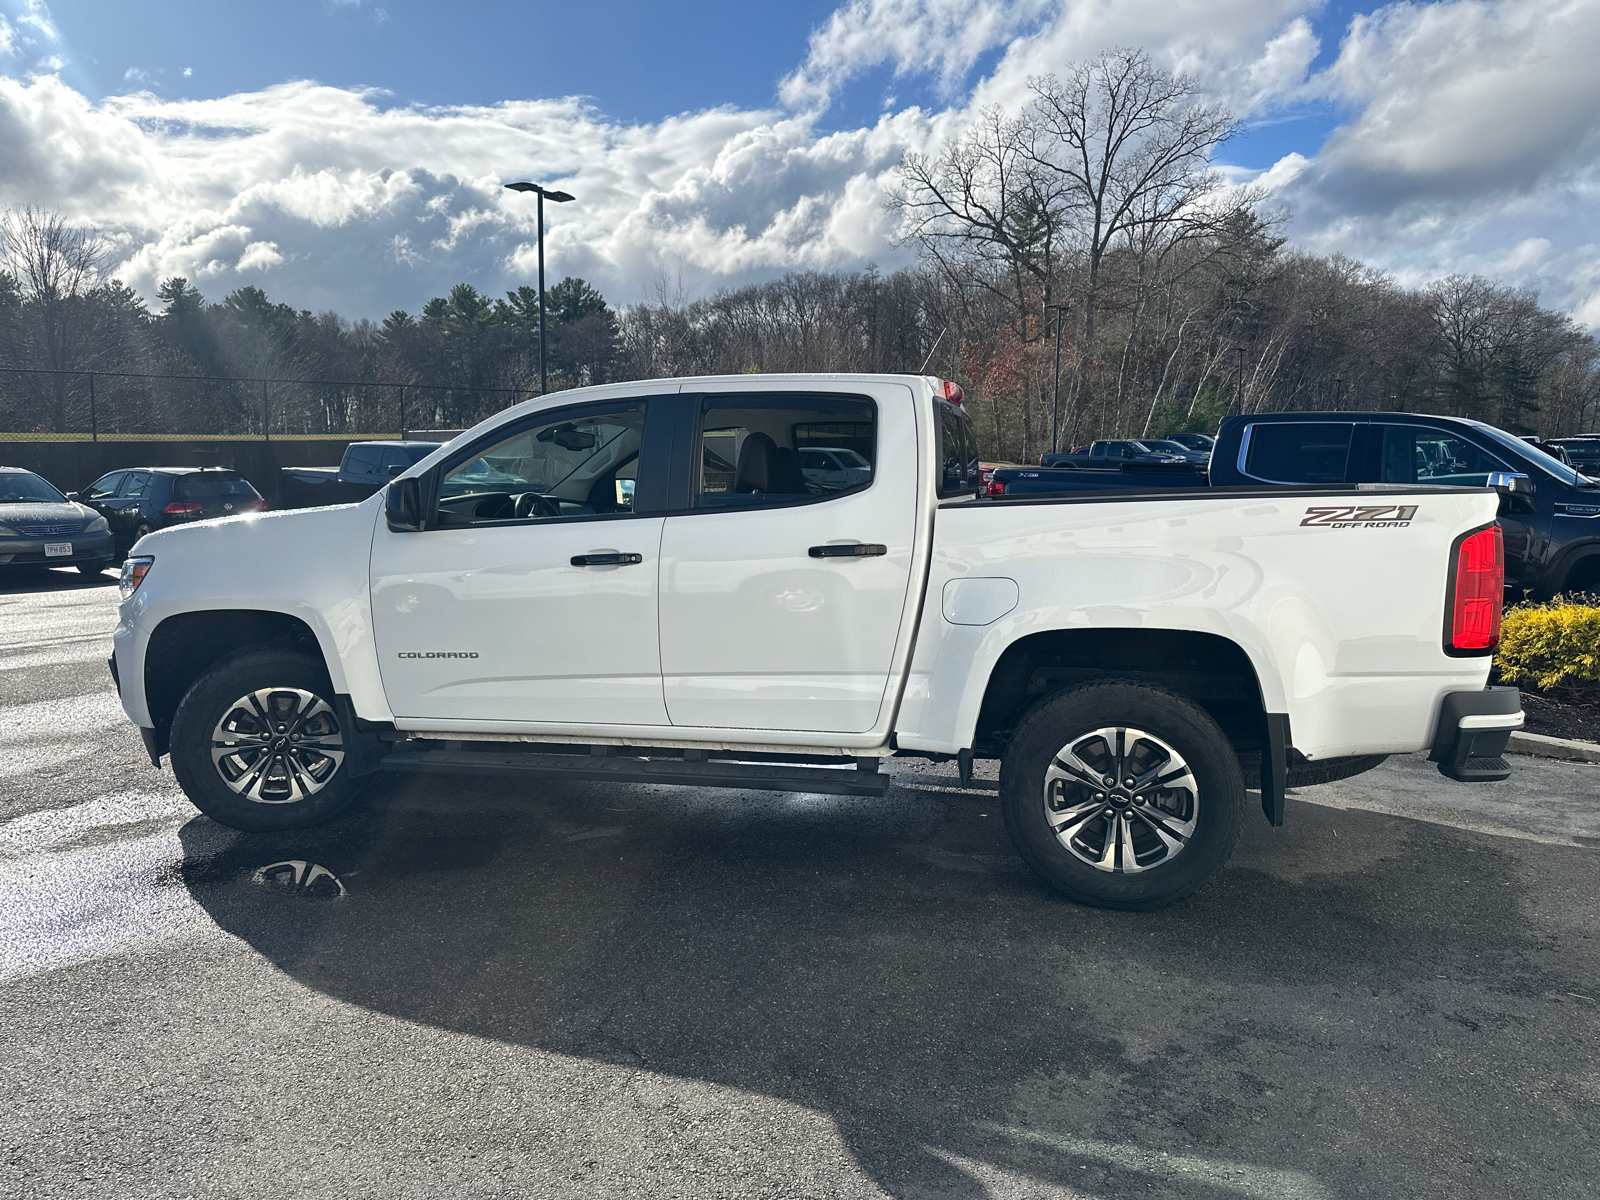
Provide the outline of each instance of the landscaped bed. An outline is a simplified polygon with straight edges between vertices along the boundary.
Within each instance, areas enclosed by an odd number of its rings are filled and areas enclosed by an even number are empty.
[[[1570,598],[1558,597],[1546,604],[1517,604],[1505,610],[1501,643],[1495,659],[1495,681],[1515,684],[1523,690],[1524,731],[1554,737],[1600,742],[1600,598],[1591,595]]]

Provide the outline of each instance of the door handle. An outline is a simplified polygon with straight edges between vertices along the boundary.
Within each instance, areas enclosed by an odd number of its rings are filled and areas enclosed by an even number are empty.
[[[643,560],[642,555],[637,553],[610,553],[595,553],[571,556],[571,565],[578,567],[592,566],[641,564]]]
[[[882,544],[861,544],[830,544],[811,547],[808,552],[810,557],[819,559],[828,558],[885,556],[888,548]]]

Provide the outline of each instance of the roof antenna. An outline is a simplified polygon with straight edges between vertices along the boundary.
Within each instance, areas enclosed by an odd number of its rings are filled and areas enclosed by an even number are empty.
[[[943,338],[948,330],[948,325],[942,329],[940,334],[924,361],[918,374],[925,374],[928,366],[942,341]]]

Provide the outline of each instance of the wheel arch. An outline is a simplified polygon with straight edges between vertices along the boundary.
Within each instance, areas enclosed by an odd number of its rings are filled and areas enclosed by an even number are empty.
[[[1040,703],[1074,685],[1099,679],[1127,679],[1165,687],[1194,701],[1212,715],[1239,752],[1261,751],[1267,738],[1265,716],[1271,710],[1256,663],[1240,644],[1222,635],[1187,629],[1137,627],[1052,629],[1019,636],[1002,649],[988,674],[969,744],[981,756],[1000,756],[1019,723]]]
[[[1550,582],[1547,592],[1552,595],[1569,591],[1569,581],[1577,581],[1586,590],[1600,590],[1600,538],[1568,546],[1553,565],[1548,577]]]
[[[158,738],[165,742],[177,706],[197,678],[226,656],[250,647],[279,644],[294,647],[316,655],[330,672],[336,692],[342,690],[337,656],[329,654],[310,623],[298,616],[280,611],[241,608],[196,610],[171,614],[154,627],[145,647],[143,679],[146,705]]]

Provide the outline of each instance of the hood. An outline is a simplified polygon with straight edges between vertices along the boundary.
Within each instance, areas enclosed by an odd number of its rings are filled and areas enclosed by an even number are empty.
[[[50,531],[63,533],[78,532],[85,525],[96,518],[99,514],[86,506],[72,502],[31,502],[0,504],[0,524],[12,527],[23,526],[45,526],[64,525],[70,528]]]

